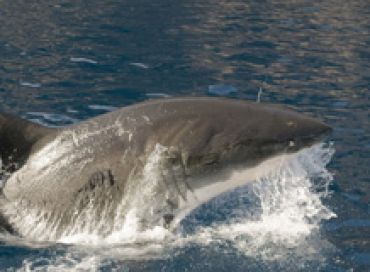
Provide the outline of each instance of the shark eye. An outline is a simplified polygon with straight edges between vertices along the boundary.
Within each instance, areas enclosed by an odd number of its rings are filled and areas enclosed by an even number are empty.
[[[212,165],[217,163],[218,156],[216,155],[218,154],[213,154],[214,153],[210,154],[206,154],[208,155],[204,156],[203,161],[204,165]]]

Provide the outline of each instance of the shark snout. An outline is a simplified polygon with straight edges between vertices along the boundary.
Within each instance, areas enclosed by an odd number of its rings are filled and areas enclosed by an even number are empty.
[[[319,135],[327,136],[328,135],[332,132],[333,129],[328,125],[324,123],[320,122],[319,122],[320,124],[318,126],[318,131]]]
[[[305,116],[305,117],[295,120],[297,122],[291,122],[290,125],[296,127],[291,129],[291,133],[289,141],[291,141],[296,147],[300,148],[310,146],[318,142],[322,141],[332,132],[332,128],[328,125],[318,120]]]

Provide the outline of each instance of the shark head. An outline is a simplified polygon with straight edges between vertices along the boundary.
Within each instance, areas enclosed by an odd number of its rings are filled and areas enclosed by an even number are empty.
[[[212,198],[256,179],[259,174],[265,173],[279,155],[289,155],[323,140],[332,131],[329,126],[313,118],[282,106],[269,104],[262,104],[226,99],[192,99],[181,119],[177,119],[177,125],[166,123],[168,127],[165,131],[171,135],[163,145],[171,147],[174,151],[169,157],[170,164],[178,171],[183,171],[182,175],[172,173],[169,182],[175,183],[177,188],[185,188],[180,193],[179,201],[170,201],[174,212],[167,212],[163,217],[166,225],[176,225],[187,214],[196,207]],[[175,105],[176,110],[173,114],[179,114],[179,110],[184,102],[182,101]],[[166,109],[171,113],[171,106]],[[175,128],[175,132],[171,132],[171,128]]]
[[[188,145],[185,149],[187,155],[185,165],[191,172],[199,168],[202,173],[215,170],[217,171],[221,168],[254,166],[271,157],[284,153],[292,153],[300,150],[322,140],[331,130],[329,126],[317,120],[283,107],[271,105],[262,105],[237,103],[233,102],[237,105],[232,105],[225,111],[225,115],[216,114],[212,123],[206,119],[195,134],[205,133],[205,135],[198,135],[194,138],[199,139],[202,143],[197,140],[193,140],[194,145]],[[184,140],[188,143],[188,139]]]

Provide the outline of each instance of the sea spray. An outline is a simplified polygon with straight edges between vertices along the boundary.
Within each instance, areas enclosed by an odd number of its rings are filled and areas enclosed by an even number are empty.
[[[235,209],[241,209],[246,208],[239,201],[237,206],[233,206],[234,211],[222,211],[243,215],[228,222],[223,222],[205,227],[200,226],[196,231],[185,239],[205,245],[212,243],[227,243],[231,245],[241,253],[246,255],[270,260],[284,257],[295,248],[302,247],[308,249],[302,253],[307,259],[310,254],[318,255],[317,240],[320,235],[320,227],[322,220],[326,220],[336,216],[331,210],[322,203],[322,199],[329,195],[328,187],[334,176],[325,168],[335,151],[331,145],[319,144],[301,151],[293,156],[282,160],[278,168],[248,185],[246,189],[235,191],[231,199],[225,194],[223,202],[228,200],[233,201],[236,197],[245,198],[245,194],[257,200],[255,207],[258,211],[258,215],[252,213],[235,212]],[[217,214],[217,208],[213,210]]]

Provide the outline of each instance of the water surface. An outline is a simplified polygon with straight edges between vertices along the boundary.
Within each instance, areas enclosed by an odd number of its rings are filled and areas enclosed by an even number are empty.
[[[370,237],[370,182],[369,178],[370,136],[370,3],[364,0],[344,1],[246,1],[234,0],[172,1],[168,0],[104,1],[33,1],[15,0],[0,2],[0,95],[1,109],[50,126],[69,124],[95,116],[115,108],[152,98],[188,95],[226,96],[241,99],[256,100],[259,92],[261,102],[283,103],[325,121],[335,129],[331,138],[337,151],[327,168],[335,175],[330,187],[331,196],[322,199],[324,205],[338,216],[321,222],[319,231],[310,234],[313,241],[324,240],[326,244],[310,244],[317,254],[309,260],[300,258],[294,248],[283,257],[290,262],[270,261],[246,256],[230,249],[229,242],[221,239],[217,246],[201,246],[197,243],[170,252],[155,260],[145,259],[140,261],[122,257],[101,259],[78,247],[60,244],[42,245],[23,241],[3,242],[0,248],[0,270],[31,269],[59,270],[63,268],[86,269],[90,267],[104,271],[127,269],[131,271],[253,271],[257,270],[274,271],[300,270],[305,271],[369,271]],[[221,206],[234,203],[227,212],[209,212],[213,205],[194,215],[200,227],[226,221],[230,211],[251,211],[247,204],[253,201],[247,197],[242,204],[224,200]],[[251,196],[246,188],[236,196]],[[327,255],[321,258],[324,247]]]

